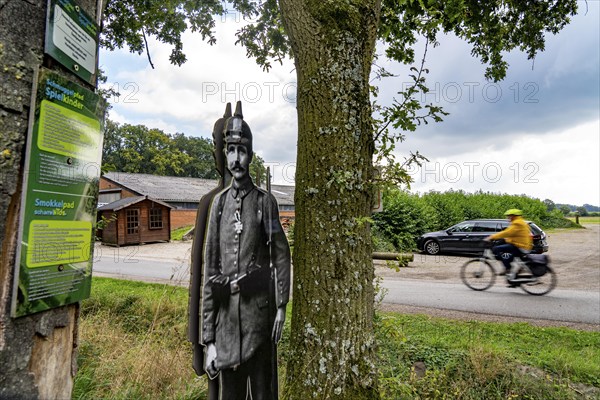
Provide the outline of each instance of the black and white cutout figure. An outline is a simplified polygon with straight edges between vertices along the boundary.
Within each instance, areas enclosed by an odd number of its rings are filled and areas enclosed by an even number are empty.
[[[250,163],[253,157],[252,134],[248,125],[243,119],[240,101],[234,115],[226,121],[224,132],[226,163],[232,177],[231,185],[214,197],[210,211],[204,253],[204,284],[202,300],[202,342],[206,347],[205,367],[210,377],[219,374],[221,400],[243,400],[249,398],[253,400],[272,400],[277,398],[277,377],[275,345],[281,337],[290,290],[290,255],[289,246],[279,219],[276,199],[268,192],[255,186],[249,174]]]

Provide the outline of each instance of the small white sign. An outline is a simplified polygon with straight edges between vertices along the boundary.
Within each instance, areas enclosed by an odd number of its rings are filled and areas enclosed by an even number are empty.
[[[55,5],[54,14],[55,23],[53,33],[53,43],[59,49],[74,60],[77,64],[74,69],[83,68],[91,74],[95,74],[96,58],[96,41],[69,16],[59,5]]]
[[[383,198],[381,189],[378,188],[375,194],[374,204],[372,206],[372,211],[373,213],[382,212],[384,211],[383,202]]]

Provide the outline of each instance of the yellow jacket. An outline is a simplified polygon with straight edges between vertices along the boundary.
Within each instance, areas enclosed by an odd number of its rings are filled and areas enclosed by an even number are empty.
[[[503,239],[508,243],[512,244],[521,249],[530,250],[532,249],[533,245],[532,235],[529,226],[522,217],[518,216],[517,215],[506,229],[490,236],[490,240]]]

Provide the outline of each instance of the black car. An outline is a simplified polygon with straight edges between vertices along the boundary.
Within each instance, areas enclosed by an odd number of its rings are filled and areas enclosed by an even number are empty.
[[[441,253],[482,253],[484,246],[484,240],[487,236],[505,229],[509,226],[509,220],[499,219],[479,219],[477,220],[470,220],[461,222],[445,230],[434,232],[426,233],[419,237],[417,241],[417,245],[418,249],[428,254],[433,255]],[[532,253],[536,253],[540,254],[548,251],[548,246],[545,232],[531,221],[527,221],[530,227],[533,240],[533,246]]]

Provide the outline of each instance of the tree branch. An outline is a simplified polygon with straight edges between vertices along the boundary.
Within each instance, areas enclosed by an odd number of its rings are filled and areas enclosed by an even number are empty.
[[[426,41],[423,55],[417,78],[413,84],[411,89],[414,89],[418,84],[423,73],[426,56],[428,50],[429,38],[427,38]],[[377,133],[375,136],[375,141],[377,141],[381,135],[393,120],[389,119],[381,129]],[[410,97],[405,96],[404,100],[400,107],[404,106]]]
[[[153,69],[154,69],[154,65],[153,65],[149,51],[147,40],[144,28],[142,26],[142,31],[145,47],[148,60],[152,68]]]

